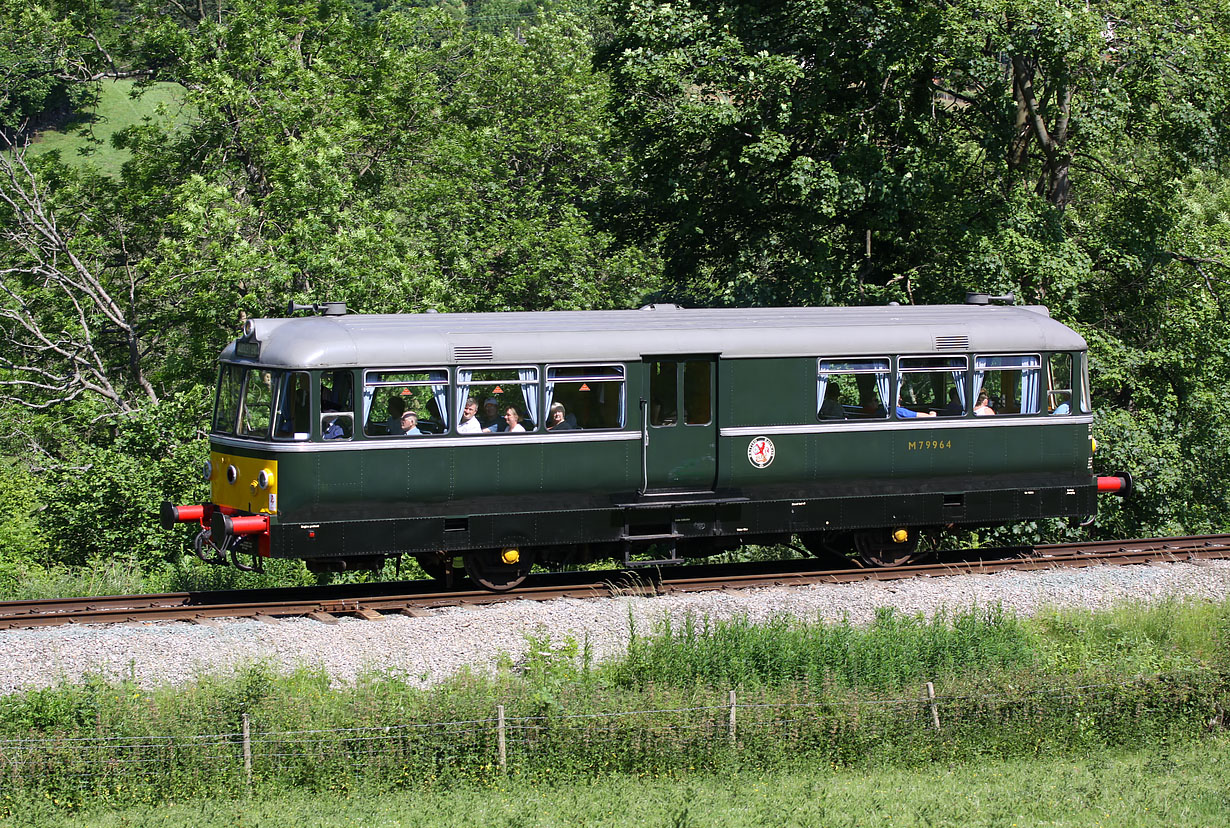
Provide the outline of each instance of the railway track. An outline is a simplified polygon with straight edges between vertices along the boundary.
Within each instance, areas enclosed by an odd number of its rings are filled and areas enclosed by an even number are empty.
[[[961,551],[943,554],[937,562],[871,570],[848,563],[823,569],[825,562],[811,559],[760,564],[687,566],[665,570],[621,570],[544,575],[511,593],[492,593],[467,586],[441,592],[436,582],[426,581],[201,593],[182,593],[0,602],[0,629],[95,623],[140,623],[171,620],[209,624],[220,618],[252,618],[273,622],[285,617],[305,617],[332,624],[344,616],[375,620],[389,614],[417,615],[434,608],[497,603],[507,601],[607,597],[618,595],[651,595],[712,590],[895,579],[1018,570],[1230,558],[1229,534]]]

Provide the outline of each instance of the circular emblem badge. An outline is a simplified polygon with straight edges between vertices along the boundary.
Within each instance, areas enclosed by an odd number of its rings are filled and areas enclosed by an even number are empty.
[[[773,443],[769,438],[761,436],[754,439],[749,443],[748,452],[748,458],[752,465],[758,468],[764,468],[771,464],[775,455],[775,448]]]

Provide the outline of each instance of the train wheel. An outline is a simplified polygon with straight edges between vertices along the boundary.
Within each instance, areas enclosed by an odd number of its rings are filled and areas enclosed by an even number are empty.
[[[497,592],[508,591],[521,584],[529,574],[533,564],[533,555],[527,551],[512,547],[493,550],[483,550],[466,553],[463,558],[467,575],[475,582],[486,589]]]
[[[870,567],[894,567],[908,565],[921,557],[917,550],[918,538],[917,533],[906,529],[895,530],[866,530],[854,533],[854,544],[860,561]]]

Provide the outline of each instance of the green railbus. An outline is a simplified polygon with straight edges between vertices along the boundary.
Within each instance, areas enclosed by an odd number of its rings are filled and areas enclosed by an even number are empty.
[[[898,565],[914,556],[919,533],[939,527],[988,526],[1052,517],[1092,519],[1099,489],[1126,492],[1131,478],[1094,474],[1086,342],[1040,307],[1002,306],[975,294],[967,305],[916,307],[689,309],[660,304],[627,311],[358,315],[332,304],[315,316],[249,320],[241,336],[222,352],[206,474],[212,488],[209,504],[163,506],[163,524],[200,523],[195,546],[204,559],[246,566],[250,556],[299,558],[314,570],[376,567],[392,556],[411,555],[434,577],[451,578],[458,560],[472,579],[490,590],[515,588],[537,563],[548,566],[612,557],[630,563],[670,563],[750,544],[798,540],[810,550],[847,551],[874,565]]]

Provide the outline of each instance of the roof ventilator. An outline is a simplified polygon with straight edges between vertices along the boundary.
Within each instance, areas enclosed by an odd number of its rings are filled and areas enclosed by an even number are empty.
[[[934,346],[936,351],[955,350],[967,350],[970,348],[968,335],[962,334],[954,335],[939,335],[934,338]]]
[[[641,306],[638,310],[645,311],[671,311],[684,310],[681,305],[670,303],[652,303]]]
[[[492,345],[453,345],[452,349],[453,361],[458,363],[481,361],[492,361],[494,358],[494,350]]]

